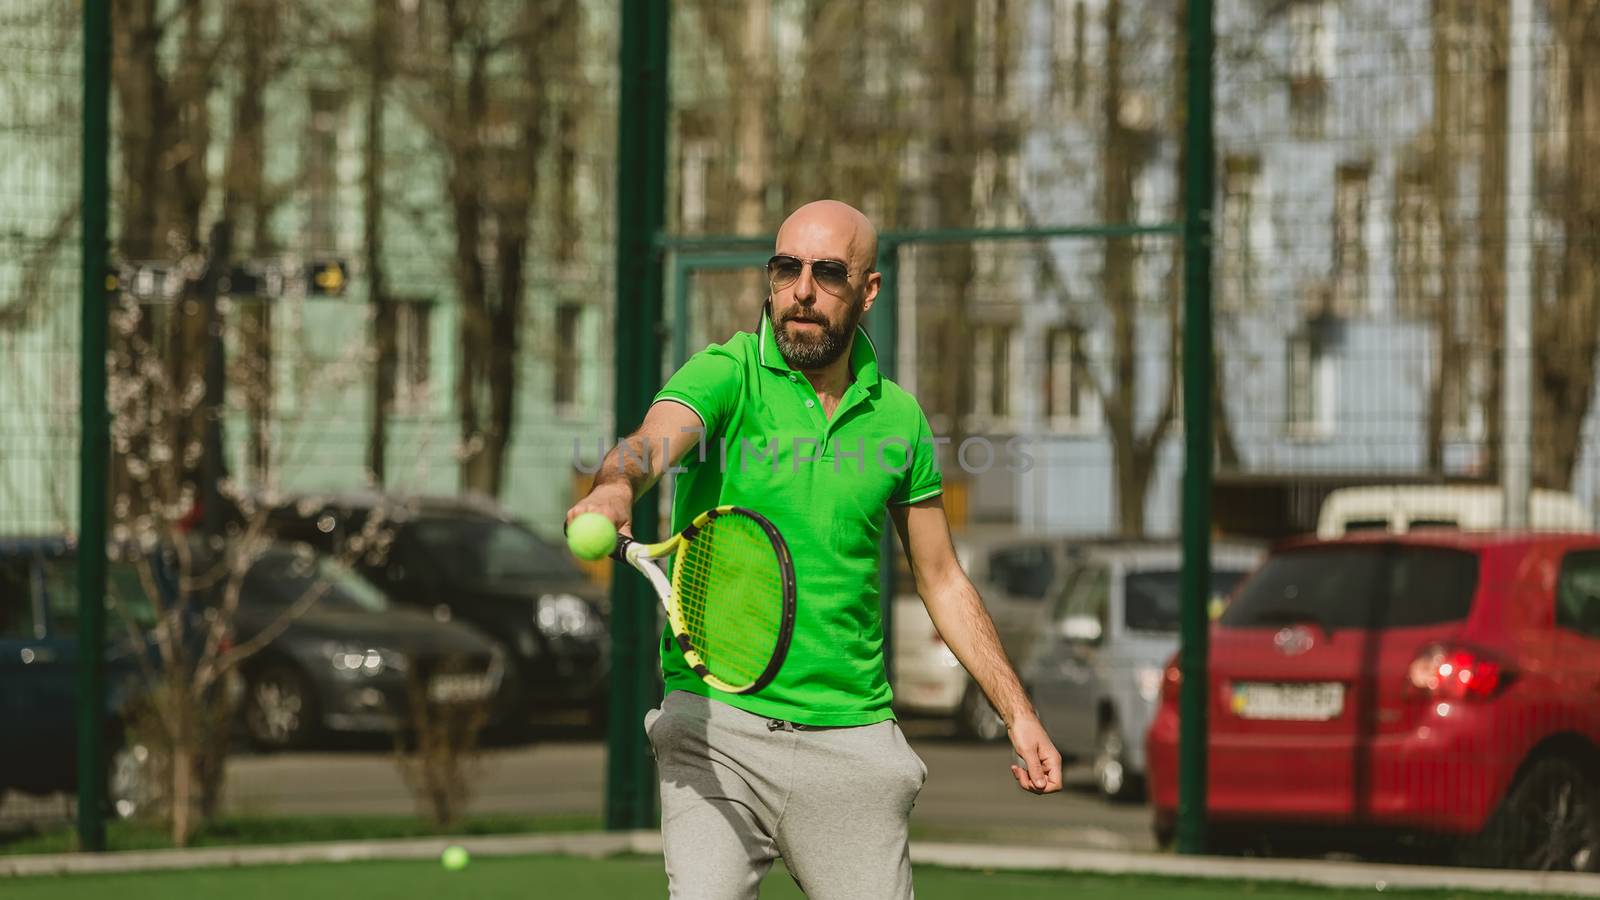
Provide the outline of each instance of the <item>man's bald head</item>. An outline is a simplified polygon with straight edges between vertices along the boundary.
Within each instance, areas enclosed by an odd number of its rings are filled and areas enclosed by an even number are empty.
[[[787,277],[772,280],[767,306],[780,352],[792,367],[809,372],[845,365],[860,318],[872,307],[881,285],[881,276],[874,271],[877,251],[877,232],[865,215],[849,205],[835,200],[822,200],[805,204],[786,218],[777,235],[775,259],[790,257]],[[824,266],[825,277],[819,282],[815,273],[818,265]],[[839,268],[848,270],[841,278]]]
[[[793,212],[780,227],[777,238],[777,252],[804,258],[843,258],[852,272],[875,269],[877,252],[877,232],[870,220],[856,208],[837,200],[819,200],[805,204]]]

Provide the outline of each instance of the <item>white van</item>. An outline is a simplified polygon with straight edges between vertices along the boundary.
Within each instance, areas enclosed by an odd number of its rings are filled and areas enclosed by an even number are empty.
[[[1459,485],[1433,486],[1384,486],[1341,488],[1330,493],[1320,508],[1316,535],[1322,539],[1334,539],[1348,532],[1380,530],[1398,533],[1424,528],[1441,528],[1473,531],[1497,529],[1503,525],[1503,495],[1500,487]],[[1591,511],[1569,493],[1537,489],[1530,494],[1529,524],[1532,529],[1552,531],[1590,531],[1595,526]]]

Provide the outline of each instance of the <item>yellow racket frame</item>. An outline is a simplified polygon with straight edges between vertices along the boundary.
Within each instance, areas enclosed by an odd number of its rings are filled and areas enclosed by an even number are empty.
[[[654,588],[666,614],[669,627],[686,661],[701,679],[717,690],[733,694],[749,694],[760,690],[772,681],[784,661],[792,635],[796,603],[796,587],[793,563],[786,542],[773,524],[759,513],[744,507],[724,505],[706,510],[694,518],[682,531],[663,541],[647,544],[619,535],[618,544],[611,555],[637,569]],[[734,685],[711,673],[699,651],[688,637],[679,602],[682,565],[674,565],[671,579],[654,561],[679,554],[693,541],[698,533],[720,515],[735,514],[751,518],[764,530],[773,543],[781,576],[783,609],[775,652],[763,673],[752,684]]]

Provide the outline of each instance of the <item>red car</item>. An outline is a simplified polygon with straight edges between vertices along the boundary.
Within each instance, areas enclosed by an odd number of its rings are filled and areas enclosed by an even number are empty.
[[[1238,591],[1210,633],[1208,829],[1222,844],[1273,843],[1298,835],[1378,838],[1392,849],[1398,839],[1437,839],[1474,865],[1600,871],[1600,534],[1465,533],[1438,531],[1299,542],[1280,547]],[[1148,775],[1158,840],[1171,840],[1178,801],[1178,669],[1168,665],[1161,704],[1147,737]]]

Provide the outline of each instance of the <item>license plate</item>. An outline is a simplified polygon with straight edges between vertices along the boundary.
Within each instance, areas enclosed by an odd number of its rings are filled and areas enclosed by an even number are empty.
[[[493,689],[493,682],[490,676],[483,674],[452,674],[434,677],[429,684],[428,691],[430,700],[443,703],[454,703],[481,700],[489,696]]]
[[[1246,719],[1307,721],[1327,721],[1337,718],[1343,710],[1344,685],[1340,683],[1238,683],[1232,689],[1231,708],[1236,716]]]

